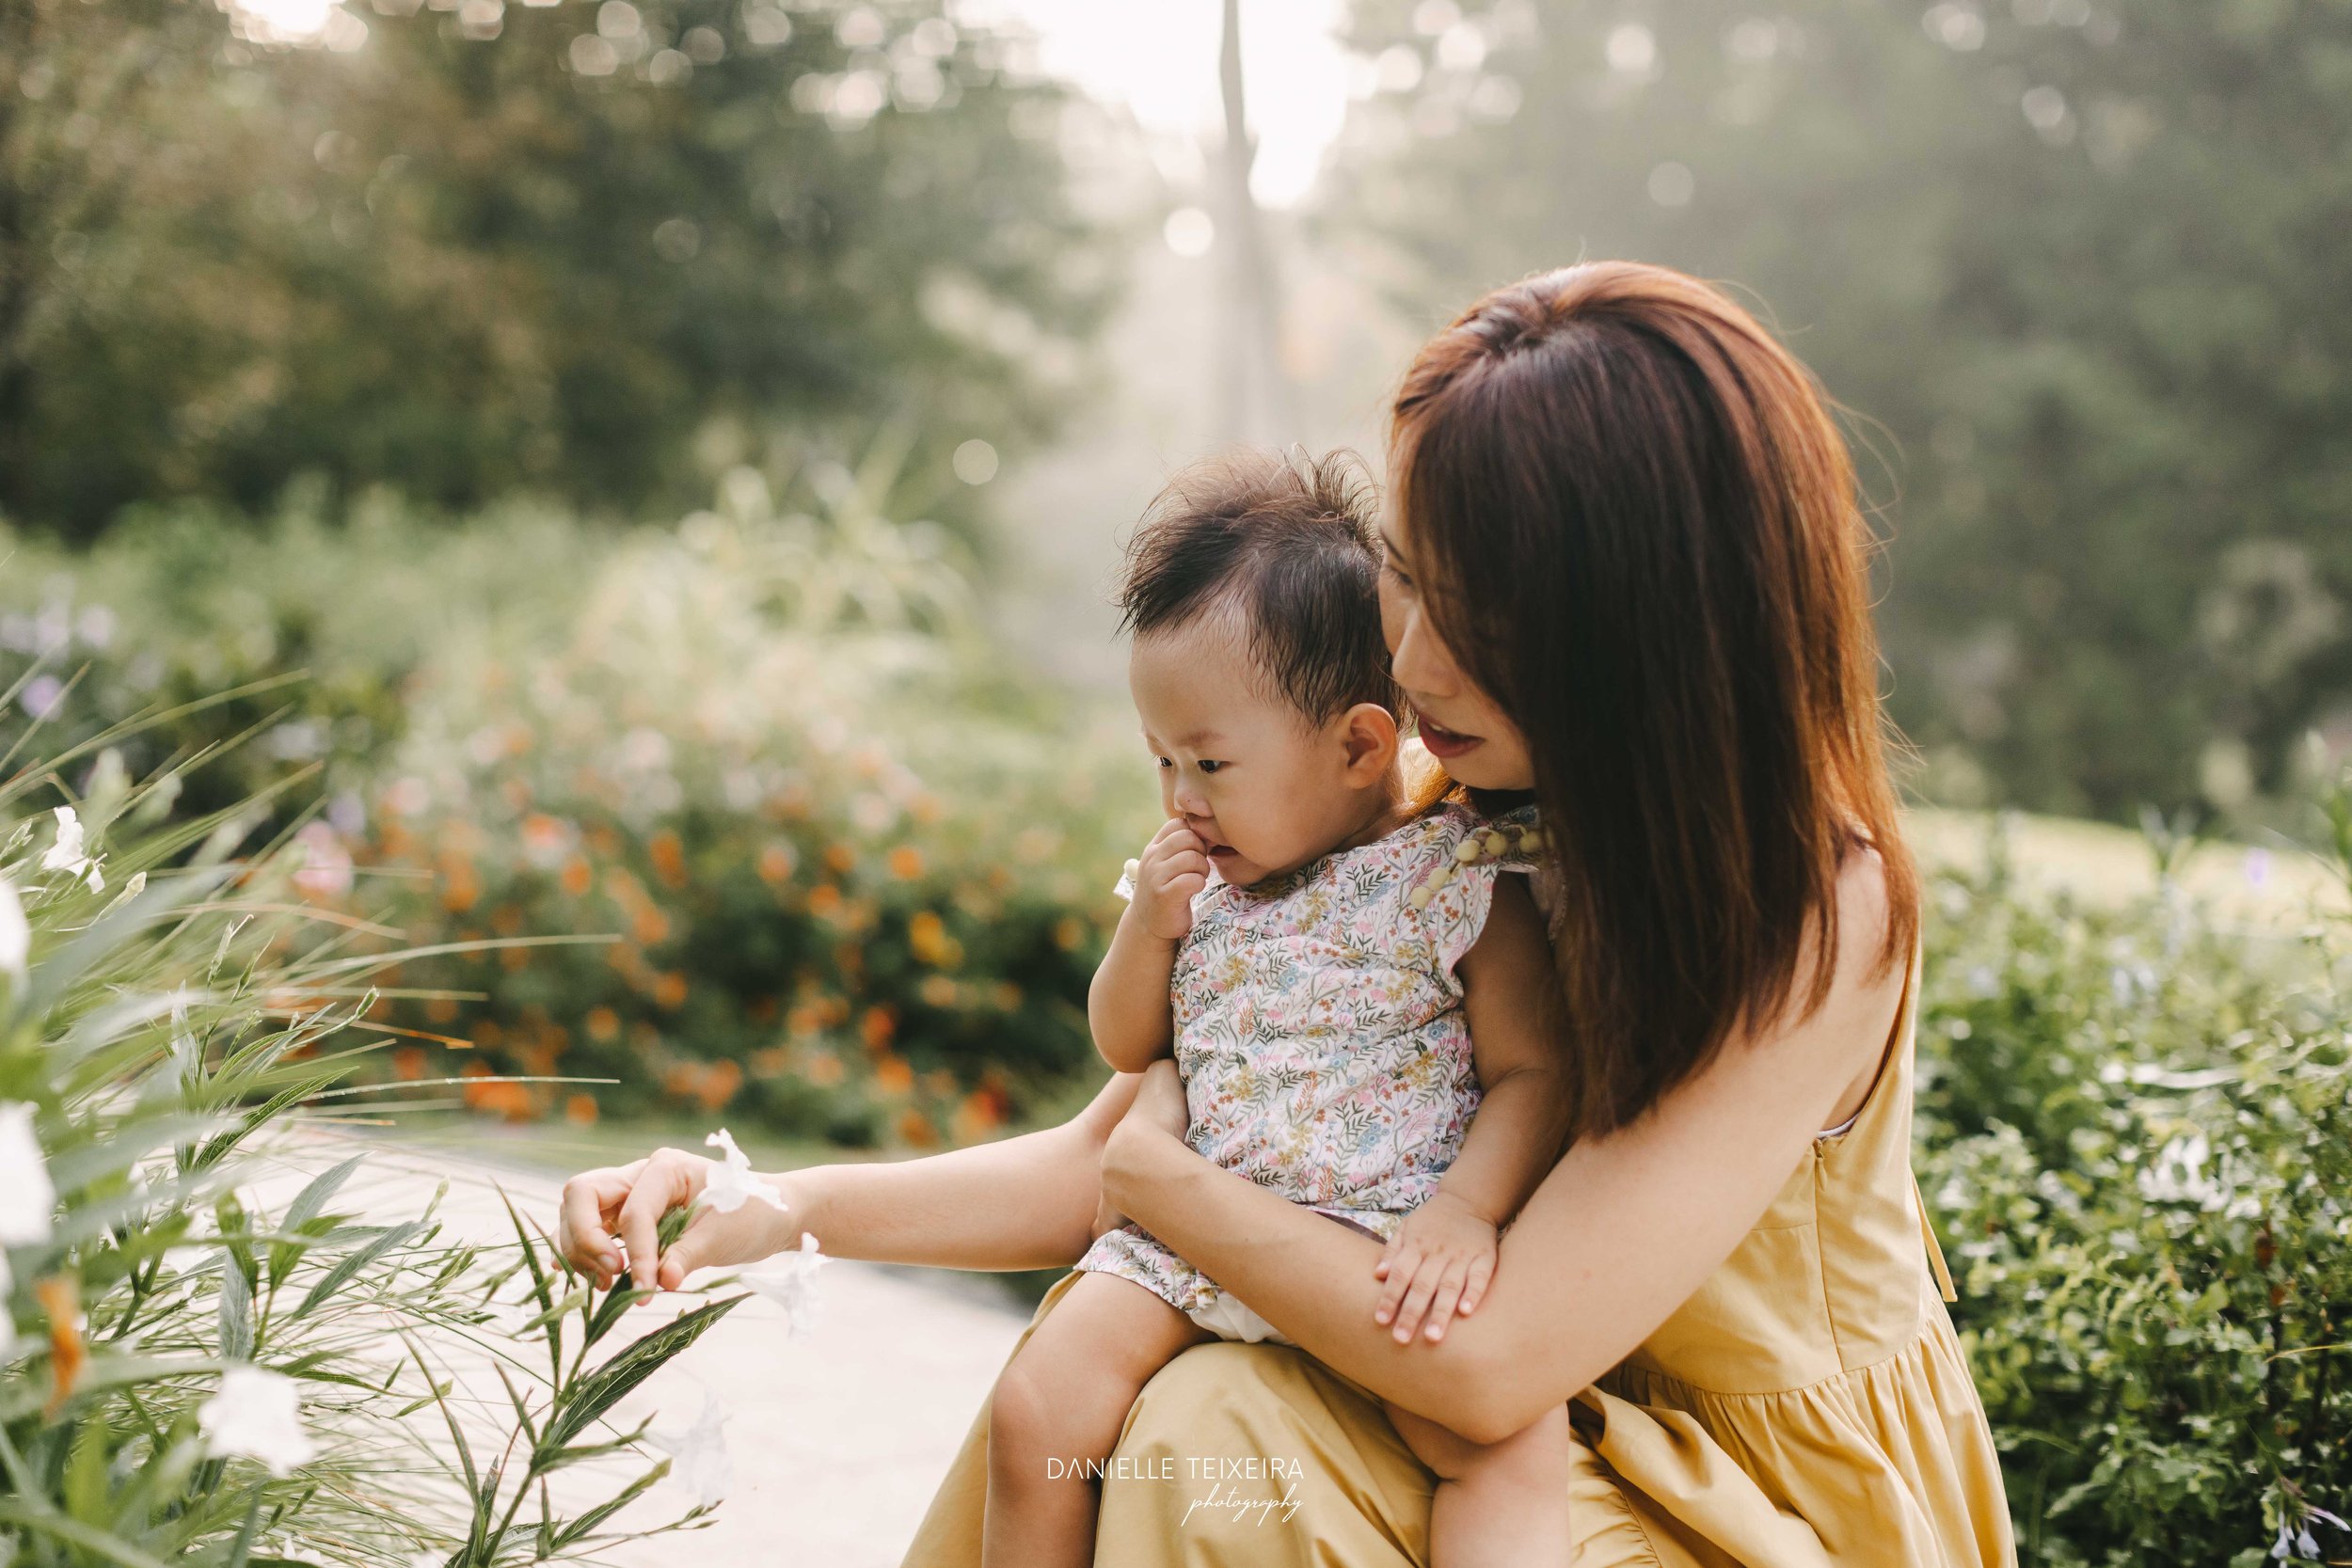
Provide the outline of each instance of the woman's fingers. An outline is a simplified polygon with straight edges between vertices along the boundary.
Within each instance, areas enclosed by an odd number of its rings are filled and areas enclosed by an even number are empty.
[[[577,1268],[599,1276],[599,1288],[621,1267],[621,1256],[608,1225],[625,1201],[645,1162],[641,1160],[625,1166],[601,1168],[577,1174],[562,1189],[558,1216],[558,1245],[563,1256]]]
[[[660,1257],[655,1273],[656,1283],[661,1290],[675,1290],[682,1287],[687,1277],[707,1263],[706,1254],[715,1236],[714,1225],[723,1217],[707,1209],[694,1216],[685,1230]]]
[[[617,1233],[627,1255],[629,1275],[638,1289],[656,1289],[660,1221],[672,1208],[692,1201],[698,1189],[688,1164],[700,1165],[698,1158],[674,1149],[660,1150],[646,1162],[620,1211]]]

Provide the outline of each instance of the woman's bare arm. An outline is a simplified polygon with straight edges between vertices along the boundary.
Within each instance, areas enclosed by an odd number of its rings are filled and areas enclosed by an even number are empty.
[[[1063,1125],[993,1143],[903,1162],[826,1165],[762,1178],[776,1188],[786,1209],[751,1201],[725,1214],[706,1208],[655,1266],[657,1227],[662,1214],[700,1195],[713,1162],[682,1150],[664,1149],[628,1165],[586,1172],[566,1181],[562,1199],[559,1243],[565,1256],[607,1284],[621,1269],[624,1245],[639,1283],[675,1289],[697,1268],[747,1264],[797,1245],[805,1230],[834,1256],[979,1270],[1057,1267],[1076,1260],[1093,1238],[1104,1143],[1136,1095],[1137,1077],[1124,1073],[1112,1078],[1084,1109]]]
[[[1380,1247],[1198,1157],[1163,1122],[1171,1085],[1148,1078],[1143,1098],[1105,1148],[1106,1197],[1327,1364],[1379,1394],[1474,1441],[1496,1442],[1573,1395],[1624,1357],[1696,1289],[1764,1212],[1843,1092],[1887,1041],[1904,979],[1901,971],[1873,973],[1883,917],[1874,861],[1866,889],[1844,889],[1838,977],[1825,1005],[1804,1023],[1732,1044],[1633,1127],[1574,1146],[1539,1187],[1503,1240],[1495,1278],[1477,1312],[1452,1324],[1443,1341],[1397,1343],[1372,1317],[1380,1286],[1371,1273]]]

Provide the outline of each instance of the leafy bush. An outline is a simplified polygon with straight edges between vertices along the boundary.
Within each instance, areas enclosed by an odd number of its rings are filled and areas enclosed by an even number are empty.
[[[364,979],[385,961],[295,939],[317,921],[292,885],[302,863],[278,845],[233,859],[248,827],[235,813],[173,819],[161,774],[134,785],[116,750],[101,750],[77,800],[17,821],[30,795],[56,783],[72,752],[0,783],[0,1557],[14,1568],[319,1562],[460,1568],[578,1557],[633,1532],[612,1528],[612,1512],[669,1471],[664,1459],[603,1500],[559,1508],[544,1478],[579,1461],[620,1457],[644,1432],[613,1432],[609,1410],[739,1298],[699,1307],[591,1368],[586,1360],[642,1292],[578,1290],[544,1265],[519,1219],[516,1243],[495,1247],[446,1238],[432,1210],[391,1224],[367,1223],[330,1207],[359,1157],[319,1173],[280,1207],[255,1203],[248,1185],[287,1115],[335,1102],[370,1031],[353,1027],[375,1001]],[[458,1349],[488,1350],[514,1405],[511,1425],[453,1412],[445,1357]],[[471,1447],[487,1437],[506,1452],[477,1467]]]
[[[617,932],[609,947],[523,947],[403,967],[402,984],[489,994],[469,1016],[445,993],[403,1021],[428,1031],[469,1030],[475,1070],[613,1074],[610,1102],[741,1105],[771,1125],[853,1144],[974,1139],[1091,1060],[1082,999],[1106,933],[1108,875],[1149,795],[1107,783],[1104,738],[998,675],[965,611],[963,581],[933,535],[888,523],[862,491],[845,497],[826,520],[772,515],[761,487],[745,480],[723,509],[629,538],[608,557],[564,636],[441,663],[415,697],[409,737],[389,767],[369,849],[383,867],[431,870],[433,894],[395,906],[414,937]],[[517,1116],[541,1114],[554,1097],[485,1085],[476,1102]]]
[[[605,944],[466,946],[393,971],[375,1018],[420,1037],[389,1061],[414,1080],[462,1070],[476,1107],[516,1118],[661,1104],[715,1109],[850,1144],[982,1136],[1089,1061],[1082,998],[1112,911],[1104,890],[1149,807],[1149,790],[1106,784],[1109,746],[1089,716],[1010,677],[976,628],[966,562],[950,534],[914,520],[898,448],[883,441],[856,471],[817,461],[783,482],[735,469],[719,506],[671,528],[607,531],[518,503],[451,528],[378,498],[334,524],[297,498],[263,534],[234,535],[195,511],[151,513],[76,556],[19,540],[18,599],[0,619],[0,645],[41,663],[23,701],[76,740],[141,707],[234,687],[232,698],[156,723],[123,743],[135,770],[196,756],[250,730],[255,743],[215,757],[183,805],[203,810],[317,764],[327,809],[296,828],[311,863],[299,886],[313,905],[398,928],[418,945],[551,936]],[[511,1074],[616,1079],[611,1087],[503,1082]]]
[[[2176,1561],[2237,1564],[2352,1557],[2352,1536],[2330,1520],[2352,1513],[2352,933],[2329,923],[2292,935],[2218,929],[2166,879],[2153,897],[2116,910],[2021,894],[1998,852],[1987,876],[1943,875],[1933,886],[1922,1026],[1921,1175],[1961,1284],[1957,1316],[2000,1445],[2025,1561],[2058,1565]]]

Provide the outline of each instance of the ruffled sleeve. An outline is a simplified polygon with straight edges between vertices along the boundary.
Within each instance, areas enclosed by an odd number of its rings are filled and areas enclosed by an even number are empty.
[[[1491,910],[1495,876],[1503,870],[1529,872],[1536,867],[1532,807],[1487,821],[1462,805],[1448,805],[1434,813],[1407,856],[1403,878],[1407,918],[1415,922],[1433,945],[1440,971],[1451,980],[1457,961],[1477,942]]]

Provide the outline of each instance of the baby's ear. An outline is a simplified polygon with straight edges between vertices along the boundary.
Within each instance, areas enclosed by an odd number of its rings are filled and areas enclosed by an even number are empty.
[[[1349,708],[1333,721],[1333,730],[1345,750],[1347,780],[1360,787],[1371,787],[1387,777],[1398,755],[1399,733],[1396,717],[1377,704],[1361,703]]]

